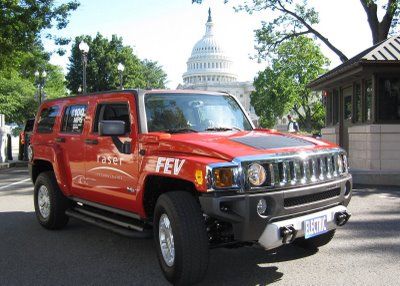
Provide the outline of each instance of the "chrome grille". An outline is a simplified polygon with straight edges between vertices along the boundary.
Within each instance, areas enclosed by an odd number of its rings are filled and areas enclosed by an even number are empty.
[[[335,149],[322,152],[297,154],[278,156],[274,157],[272,156],[265,160],[257,160],[258,163],[262,164],[267,172],[269,178],[262,187],[288,187],[300,185],[304,185],[318,183],[328,181],[336,178],[348,172],[347,161],[346,155],[344,151]],[[254,189],[251,185],[250,189]]]

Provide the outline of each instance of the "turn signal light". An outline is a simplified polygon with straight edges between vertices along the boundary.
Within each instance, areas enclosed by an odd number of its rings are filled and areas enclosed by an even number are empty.
[[[231,187],[236,184],[235,183],[234,177],[234,172],[233,168],[217,168],[213,170],[214,183],[214,187],[219,188],[224,188]]]

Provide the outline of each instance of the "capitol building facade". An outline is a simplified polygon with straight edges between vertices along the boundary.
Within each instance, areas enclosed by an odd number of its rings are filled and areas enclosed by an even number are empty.
[[[211,11],[209,8],[208,18],[206,25],[206,31],[204,35],[194,46],[190,57],[187,62],[187,70],[183,75],[183,85],[179,85],[177,89],[188,89],[212,91],[226,92],[236,97],[241,103],[253,121],[257,121],[257,117],[250,103],[250,94],[254,89],[252,82],[248,81],[244,82],[239,82],[236,75],[233,71],[233,62],[219,43],[213,31],[213,23],[211,15]]]

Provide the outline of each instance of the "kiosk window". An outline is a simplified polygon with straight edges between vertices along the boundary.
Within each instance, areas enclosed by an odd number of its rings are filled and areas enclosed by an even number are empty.
[[[83,130],[84,122],[87,106],[85,105],[74,105],[72,106],[68,106],[65,111],[63,118],[61,132],[70,133],[74,133],[81,134]]]

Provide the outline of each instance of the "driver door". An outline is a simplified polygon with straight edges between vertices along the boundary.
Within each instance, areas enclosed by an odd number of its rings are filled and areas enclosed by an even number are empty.
[[[95,114],[95,118],[92,119],[92,129],[85,140],[86,156],[86,177],[88,186],[87,199],[97,202],[101,204],[133,212],[137,212],[136,202],[138,178],[138,162],[137,125],[135,104],[133,95],[126,95],[126,97],[121,94],[121,97],[113,97],[112,100],[97,100],[97,104],[93,104],[95,110],[90,114]],[[98,123],[103,120],[117,120],[125,122],[125,135],[113,138],[110,136],[99,136]],[[126,154],[117,148],[116,139],[123,143],[130,142],[130,148]]]

